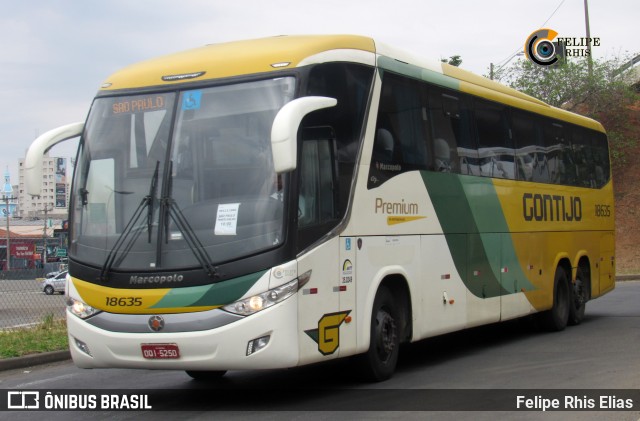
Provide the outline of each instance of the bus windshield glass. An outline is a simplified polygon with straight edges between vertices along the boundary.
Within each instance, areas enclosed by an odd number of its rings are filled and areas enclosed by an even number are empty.
[[[286,185],[273,169],[270,139],[272,122],[279,109],[293,98],[295,80],[291,77],[280,78],[175,92],[99,98],[93,103],[80,147],[75,175],[72,209],[71,257],[84,264],[116,270],[178,270],[202,266],[204,260],[213,265],[231,261],[278,246],[282,241]]]

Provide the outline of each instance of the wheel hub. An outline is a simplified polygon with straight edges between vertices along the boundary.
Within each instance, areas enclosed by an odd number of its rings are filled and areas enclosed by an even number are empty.
[[[377,347],[378,353],[383,361],[387,361],[392,354],[395,348],[397,332],[395,320],[390,314],[383,310],[381,310],[377,315],[376,319],[377,343]]]

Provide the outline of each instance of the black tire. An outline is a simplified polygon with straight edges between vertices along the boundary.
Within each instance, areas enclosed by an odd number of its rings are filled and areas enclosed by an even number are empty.
[[[45,295],[53,295],[54,293],[54,288],[52,286],[48,285],[44,288]]]
[[[553,307],[550,309],[540,314],[540,320],[544,329],[551,331],[560,331],[564,330],[568,323],[571,304],[571,296],[567,274],[563,268],[558,266],[555,273],[554,284]]]
[[[204,371],[196,370],[198,371],[190,370],[186,370],[186,374],[195,380],[200,381],[215,381],[219,380],[226,374],[226,370],[218,371]]]
[[[587,281],[582,270],[578,268],[575,281],[572,285],[571,290],[571,303],[569,309],[569,317],[568,321],[569,325],[577,325],[581,323],[584,318],[586,305],[588,298],[588,288]]]
[[[375,298],[371,318],[370,331],[370,343],[369,350],[364,354],[360,356],[360,370],[365,380],[375,382],[383,381],[389,379],[394,373],[398,360],[400,340],[400,314],[393,296],[388,289],[384,287],[380,287]]]

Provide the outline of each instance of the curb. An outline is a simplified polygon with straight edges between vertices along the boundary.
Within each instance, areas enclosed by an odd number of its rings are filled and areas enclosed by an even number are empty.
[[[69,350],[48,352],[43,353],[5,359],[0,359],[0,371],[10,370],[39,365],[67,360],[71,359],[70,352]],[[616,282],[621,281],[633,281],[640,280],[640,275],[620,275],[616,277]]]
[[[63,351],[59,351],[47,352],[19,357],[0,359],[0,371],[12,370],[22,368],[56,362],[68,360],[72,357],[67,349]]]
[[[636,280],[640,280],[640,275],[620,275],[616,276],[616,282],[621,281],[627,281]]]

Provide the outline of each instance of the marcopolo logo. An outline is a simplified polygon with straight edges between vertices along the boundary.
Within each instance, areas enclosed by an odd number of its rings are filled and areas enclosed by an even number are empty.
[[[524,51],[527,58],[536,64],[542,66],[550,66],[555,64],[562,59],[566,57],[587,57],[591,55],[591,46],[600,46],[600,38],[596,37],[591,38],[581,37],[558,37],[558,32],[551,29],[545,28],[533,32],[527,39],[524,46]]]
[[[562,57],[560,53],[559,43],[552,41],[557,37],[558,33],[556,31],[549,29],[541,29],[532,33],[527,39],[524,47],[524,51],[527,58],[535,63],[542,66],[547,66],[555,64]]]
[[[182,282],[185,276],[176,274],[171,275],[153,276],[142,276],[134,275],[130,276],[129,284],[151,284],[155,283],[159,284],[170,283]]]

